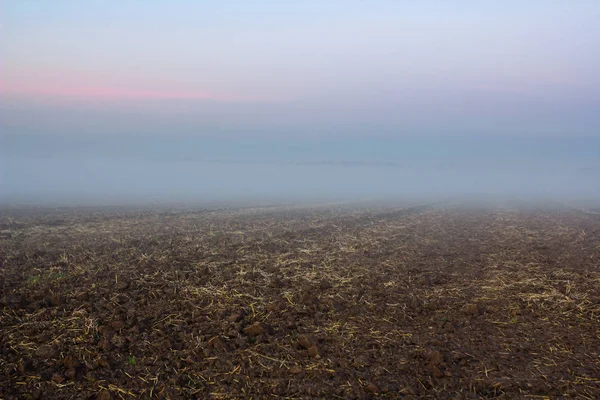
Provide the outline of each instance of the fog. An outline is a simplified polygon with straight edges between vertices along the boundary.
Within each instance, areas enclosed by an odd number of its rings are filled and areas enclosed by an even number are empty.
[[[0,7],[0,202],[7,204],[130,204],[231,201],[310,202],[461,196],[517,196],[541,199],[596,199],[600,197],[600,2],[596,0],[475,1],[367,2],[357,0],[289,2],[257,1],[196,1],[186,0],[141,2],[4,0]]]
[[[550,199],[600,199],[600,139],[458,137],[376,137],[312,139],[239,139],[233,140],[194,136],[28,135],[0,135],[0,202],[7,204],[94,204],[198,203],[220,201],[275,201],[300,202],[428,197],[435,198],[464,195],[517,196]]]

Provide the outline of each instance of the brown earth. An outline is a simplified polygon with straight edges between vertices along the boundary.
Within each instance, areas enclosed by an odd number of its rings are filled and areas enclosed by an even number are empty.
[[[444,204],[426,207],[398,208],[389,207],[267,208],[224,210],[123,210],[113,209],[5,210],[0,219],[0,398],[128,399],[133,398],[483,398],[600,398],[600,216],[566,209],[466,207]]]

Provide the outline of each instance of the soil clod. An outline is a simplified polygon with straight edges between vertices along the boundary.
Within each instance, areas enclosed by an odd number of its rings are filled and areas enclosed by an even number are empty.
[[[258,322],[256,322],[251,325],[243,329],[244,334],[248,336],[253,337],[263,334],[265,330],[262,325]]]
[[[56,357],[58,354],[58,352],[55,347],[54,347],[50,345],[41,345],[36,351],[35,356],[44,359],[48,359]]]

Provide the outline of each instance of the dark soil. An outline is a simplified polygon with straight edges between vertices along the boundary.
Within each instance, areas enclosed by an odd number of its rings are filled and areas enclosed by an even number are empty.
[[[600,398],[600,215],[567,209],[466,207],[444,204],[427,207],[391,208],[254,208],[223,210],[65,210],[5,211],[0,219],[0,398],[78,399],[181,398],[483,398]]]

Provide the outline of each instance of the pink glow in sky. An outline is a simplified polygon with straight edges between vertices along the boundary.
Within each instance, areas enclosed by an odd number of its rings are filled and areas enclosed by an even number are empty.
[[[76,131],[109,132],[130,129],[142,132],[176,130],[175,126],[195,132],[211,132],[228,126],[231,131],[305,135],[388,132],[399,135],[409,132],[455,132],[482,135],[491,130],[510,135],[526,132],[598,135],[600,94],[600,4],[599,0],[461,1],[394,2],[378,0],[372,5],[360,0],[313,2],[234,1],[230,2],[175,0],[171,2],[40,1],[0,0],[0,131],[64,132],[79,117]],[[85,114],[79,110],[83,104],[88,110]]]
[[[225,102],[265,101],[269,99],[256,96],[247,96],[224,94],[219,94],[200,91],[193,91],[163,90],[91,85],[55,85],[46,83],[42,84],[10,84],[0,81],[0,94],[35,99],[46,99],[50,97],[68,100],[97,101],[142,100],[160,99],[165,100],[179,99],[202,100]]]

